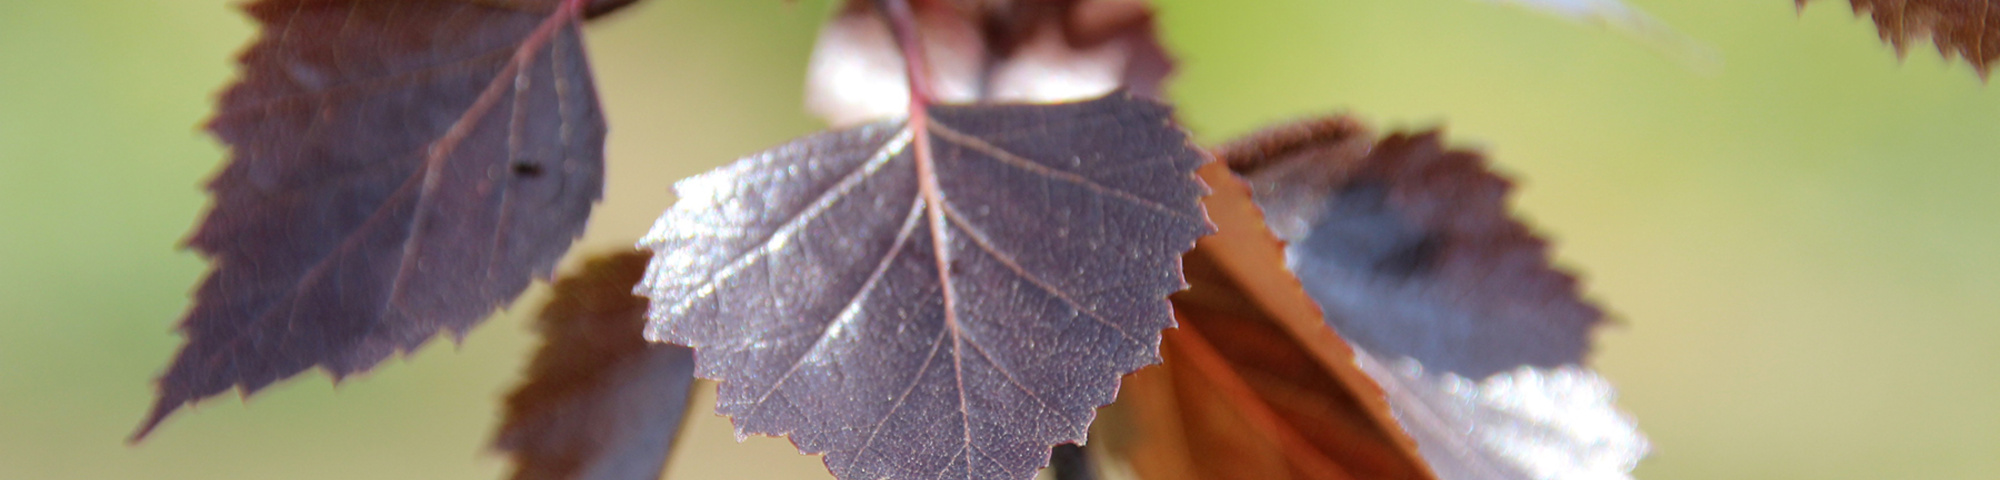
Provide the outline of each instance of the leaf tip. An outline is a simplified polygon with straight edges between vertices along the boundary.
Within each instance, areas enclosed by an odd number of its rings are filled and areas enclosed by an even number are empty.
[[[128,446],[137,446],[162,424],[166,418],[186,404],[185,400],[163,391],[139,426],[128,436],[125,442]]]

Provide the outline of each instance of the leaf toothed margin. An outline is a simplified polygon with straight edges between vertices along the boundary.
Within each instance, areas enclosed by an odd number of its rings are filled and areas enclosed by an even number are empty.
[[[1166,295],[1184,288],[1180,256],[1211,230],[1198,199],[1206,190],[1192,172],[1210,159],[1172,122],[1166,105],[1122,94],[1065,105],[930,106],[931,169],[923,169],[915,135],[904,122],[881,123],[807,137],[676,184],[681,199],[655,226],[642,245],[658,253],[642,289],[653,299],[649,337],[696,348],[698,376],[720,380],[717,411],[732,417],[740,434],[788,435],[803,453],[825,453],[829,469],[844,479],[931,478],[942,472],[963,472],[953,477],[1024,479],[1046,464],[1052,444],[1081,441],[1097,407],[1113,400],[1119,376],[1157,361],[1160,330],[1173,324]]]
[[[1948,58],[1955,56],[1965,59],[1983,80],[1989,78],[1996,61],[2000,61],[2000,0],[1849,0],[1856,15],[1868,14],[1877,26],[1880,39],[1894,46],[1900,56],[1906,53],[1910,43],[1928,37],[1934,43],[1940,54]],[[1796,0],[1797,6],[1802,9],[1812,0]]]
[[[316,366],[338,378],[368,370],[394,353],[412,351],[443,330],[459,336],[524,290],[532,277],[546,277],[577,235],[601,195],[605,128],[579,32],[583,20],[628,5],[632,0],[516,0],[502,3],[455,0],[263,0],[245,8],[261,24],[261,37],[241,56],[241,78],[223,94],[209,129],[232,149],[232,160],[209,184],[215,204],[187,243],[213,262],[179,328],[187,340],[158,383],[160,397],[131,440],[142,439],[178,408],[235,387],[246,395]]]

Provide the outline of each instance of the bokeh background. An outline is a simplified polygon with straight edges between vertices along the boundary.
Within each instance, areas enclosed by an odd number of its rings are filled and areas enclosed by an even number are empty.
[[[1713,48],[1722,63],[1709,66],[1608,30],[1481,2],[1461,0],[1160,0],[1164,33],[1184,62],[1172,91],[1186,124],[1209,143],[1273,122],[1332,111],[1355,111],[1387,129],[1446,125],[1459,145],[1484,149],[1523,184],[1513,206],[1554,239],[1560,263],[1584,273],[1589,295],[1619,314],[1623,325],[1603,334],[1595,359],[1657,446],[1637,475],[1654,479],[1988,479],[2000,474],[2000,130],[2000,85],[1983,85],[1965,65],[1946,63],[1924,45],[1900,62],[1841,1],[1823,1],[1799,14],[1789,0],[1634,0],[1669,25]],[[198,187],[225,155],[200,129],[214,93],[232,76],[231,56],[254,34],[226,0],[0,1],[0,317],[0,479],[497,479],[506,465],[485,449],[499,406],[536,342],[522,316],[545,295],[540,287],[458,345],[446,340],[335,386],[317,372],[275,386],[245,403],[226,396],[176,416],[141,447],[122,443],[150,400],[151,381],[180,341],[171,331],[205,265],[176,246],[207,202]],[[612,126],[609,193],[578,252],[626,248],[671,201],[670,182],[821,127],[799,108],[804,61],[829,2],[651,0],[589,32]],[[816,458],[797,456],[782,439],[733,440],[724,420],[702,413],[671,462],[676,479],[825,478]]]

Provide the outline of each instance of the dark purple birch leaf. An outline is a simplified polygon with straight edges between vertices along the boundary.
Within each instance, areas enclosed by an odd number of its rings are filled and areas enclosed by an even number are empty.
[[[940,0],[916,0],[911,3],[930,62],[934,94],[944,103],[1044,103],[1095,98],[1121,88],[1140,96],[1157,97],[1174,64],[1156,38],[1151,8],[1145,3],[1131,0],[1036,0],[970,4]],[[904,115],[909,104],[904,62],[885,21],[869,0],[852,0],[821,30],[808,71],[807,108],[839,127]]]
[[[241,57],[241,78],[223,94],[209,129],[232,149],[232,159],[210,183],[214,205],[188,243],[213,263],[179,329],[187,340],[159,382],[159,399],[133,439],[142,438],[177,408],[235,387],[247,394],[316,366],[338,378],[367,370],[392,354],[411,351],[442,330],[459,335],[520,293],[534,276],[545,277],[581,229],[601,191],[604,127],[579,31],[580,17],[608,12],[630,2],[562,0],[467,1],[265,0],[245,8],[262,26],[262,35]]]
[[[595,258],[577,272],[556,282],[552,300],[540,312],[539,327],[546,341],[527,370],[527,380],[507,398],[507,414],[495,444],[514,458],[514,480],[654,480],[660,477],[686,410],[693,369],[692,351],[685,347],[647,342],[642,338],[648,301],[634,293],[652,255],[641,252],[623,252]]]
[[[2000,0],[1849,0],[1856,15],[1867,13],[1877,26],[1882,41],[1890,43],[1900,55],[1906,53],[1910,43],[1929,39],[1946,59],[1955,56],[1965,59],[1983,79],[1990,75],[1995,64],[2000,61]],[[1811,0],[1795,0],[1802,9]]]
[[[1357,361],[1386,391],[1398,419],[1442,479],[1625,478],[1649,447],[1630,418],[1615,409],[1610,384],[1581,365],[1603,313],[1580,297],[1574,277],[1551,266],[1546,243],[1505,210],[1510,182],[1489,171],[1481,154],[1445,148],[1438,131],[1380,138],[1350,119],[1334,118],[1283,126],[1221,149],[1217,155],[1249,180],[1275,234],[1288,242],[1286,261],[1324,311],[1326,321],[1356,348]]]
[[[1113,400],[1121,375],[1157,361],[1160,330],[1174,324],[1166,295],[1184,288],[1179,257],[1211,228],[1198,201],[1205,189],[1192,172],[1209,157],[1189,144],[1163,104],[1120,94],[1085,102],[1047,105],[933,106],[925,128],[934,172],[919,171],[913,130],[900,122],[879,123],[806,137],[679,183],[680,202],[660,219],[643,244],[658,253],[641,291],[653,299],[648,337],[696,348],[698,376],[719,380],[717,412],[731,416],[739,434],[788,435],[803,453],[824,453],[829,470],[844,479],[916,478],[1027,479],[1047,463],[1052,444],[1083,441],[1095,408]]]

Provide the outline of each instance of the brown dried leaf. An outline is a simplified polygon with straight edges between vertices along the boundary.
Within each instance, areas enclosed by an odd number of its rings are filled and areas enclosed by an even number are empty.
[[[506,416],[494,444],[512,455],[515,465],[514,480],[649,480],[659,478],[684,415],[693,371],[692,351],[682,346],[646,342],[641,335],[648,301],[633,293],[652,256],[644,252],[625,252],[594,258],[579,271],[556,282],[552,299],[541,311],[538,325],[546,341],[527,370],[527,380],[506,399]]]
[[[1910,43],[1928,37],[1946,59],[1955,56],[1965,59],[1983,79],[1989,77],[1996,60],[2000,60],[2000,0],[1849,0],[1856,14],[1869,14],[1876,23],[1881,40],[1892,44],[1900,56],[1906,52]],[[1811,0],[1796,0],[1801,9]]]

